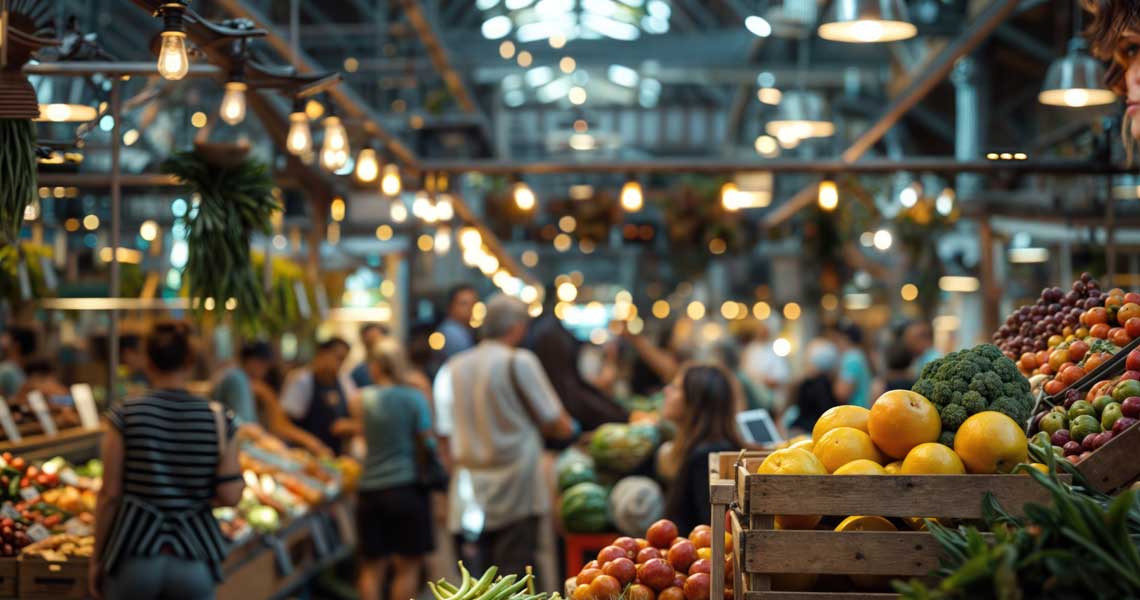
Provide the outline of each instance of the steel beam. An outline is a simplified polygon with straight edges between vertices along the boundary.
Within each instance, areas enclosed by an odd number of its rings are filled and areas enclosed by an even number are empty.
[[[425,172],[454,173],[476,172],[483,174],[530,174],[543,175],[577,173],[695,173],[728,174],[738,172],[761,171],[776,173],[841,174],[886,174],[900,172],[931,173],[965,173],[1052,174],[1059,175],[1122,174],[1134,172],[1128,166],[1085,161],[1061,160],[998,160],[960,161],[947,157],[916,157],[903,160],[866,160],[852,163],[844,160],[829,160],[685,159],[660,159],[641,161],[566,160],[560,161],[530,161],[508,162],[493,160],[455,161],[423,161],[420,165]]]
[[[942,81],[948,76],[958,59],[975,50],[1003,22],[1017,9],[1020,0],[993,0],[977,17],[958,38],[944,48],[924,69],[923,73],[894,98],[877,121],[858,137],[842,155],[842,163],[854,163],[877,143],[906,113],[923,99]],[[767,217],[765,224],[770,227],[778,225],[812,202],[815,194],[809,192],[816,186],[811,184]]]

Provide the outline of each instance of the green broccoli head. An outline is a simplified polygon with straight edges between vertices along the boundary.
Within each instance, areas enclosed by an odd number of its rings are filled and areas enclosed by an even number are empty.
[[[971,390],[963,393],[960,403],[965,409],[968,415],[973,415],[986,410],[987,406],[986,397],[982,394],[975,390]]]
[[[912,391],[913,391],[925,397],[933,402],[934,388],[934,382],[928,378],[919,378],[912,387]]]
[[[973,348],[971,351],[991,361],[996,361],[1003,358],[1008,360],[1001,351],[1001,350],[994,345],[990,344],[981,344]]]
[[[1004,396],[998,399],[992,404],[990,409],[1000,412],[1009,416],[1020,425],[1024,426],[1030,418],[1033,406],[1033,400],[1031,395],[1027,394],[1020,394],[1012,396]]]
[[[953,448],[955,436],[955,433],[951,431],[944,431],[939,435],[938,443],[940,443],[951,448]]]
[[[963,405],[955,403],[947,405],[941,409],[940,413],[943,431],[955,432],[968,417],[967,410]]]
[[[993,371],[984,371],[977,374],[970,382],[967,390],[976,392],[986,399],[992,399],[1001,396],[1003,383],[999,375]]]

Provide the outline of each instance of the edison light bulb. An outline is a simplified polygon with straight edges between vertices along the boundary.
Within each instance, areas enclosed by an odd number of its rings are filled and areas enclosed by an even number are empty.
[[[161,47],[157,64],[159,74],[164,78],[170,80],[179,80],[185,77],[189,69],[189,60],[185,44],[186,33],[178,31],[164,31],[161,35]]]
[[[393,163],[384,166],[381,181],[381,189],[382,193],[388,196],[396,196],[401,192],[402,186],[400,175],[397,165]]]
[[[536,199],[532,190],[523,182],[515,183],[513,195],[515,204],[520,210],[527,211],[533,209],[536,203]]]
[[[623,209],[629,212],[637,212],[643,207],[643,196],[642,189],[639,183],[635,181],[629,181],[624,184],[620,195],[620,199]]]
[[[359,153],[356,161],[355,176],[360,182],[367,183],[371,183],[375,181],[379,174],[380,168],[376,152],[373,148],[365,147]]]
[[[826,180],[820,183],[818,189],[818,204],[824,211],[832,211],[838,206],[838,192],[836,183],[834,181]]]
[[[741,203],[739,197],[739,190],[736,184],[732,182],[726,182],[721,189],[721,202],[724,209],[728,211],[735,211],[741,209]]]
[[[331,115],[324,119],[324,138],[321,150],[321,160],[322,166],[331,171],[336,171],[344,167],[348,160],[348,146],[347,133],[342,123],[338,117]]]
[[[290,127],[287,137],[286,145],[288,150],[293,154],[299,156],[310,153],[312,148],[312,138],[308,119],[304,112],[294,112],[289,115]]]
[[[230,125],[236,125],[244,120],[246,113],[246,103],[245,92],[247,88],[246,83],[235,81],[225,83],[225,91],[220,108],[220,115],[223,121]]]

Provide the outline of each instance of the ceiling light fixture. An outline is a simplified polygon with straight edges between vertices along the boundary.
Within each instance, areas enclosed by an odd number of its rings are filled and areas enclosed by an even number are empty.
[[[347,132],[339,117],[332,111],[330,106],[329,115],[323,120],[324,130],[324,138],[321,150],[321,163],[324,168],[330,171],[338,171],[347,164],[349,157],[349,150]]]
[[[244,120],[246,113],[246,101],[245,94],[247,86],[244,82],[232,79],[225,84],[225,90],[219,111],[221,117],[223,121],[232,126],[239,124]]]
[[[643,206],[643,194],[641,184],[635,180],[631,179],[622,186],[620,197],[620,201],[623,208],[626,212],[637,212],[641,210]]]
[[[516,207],[520,210],[529,212],[536,206],[536,198],[530,187],[524,182],[515,182],[513,189],[513,199]]]
[[[826,211],[832,211],[836,209],[838,205],[838,190],[836,182],[829,179],[825,179],[819,183],[818,190],[818,204],[820,208]]]
[[[1104,74],[1100,63],[1087,53],[1087,43],[1080,37],[1075,37],[1070,43],[1068,53],[1051,64],[1049,68],[1041,91],[1038,96],[1039,102],[1045,105],[1076,108],[1109,104],[1116,101],[1117,96],[1101,84]]]
[[[356,160],[355,171],[355,176],[357,180],[363,183],[373,183],[379,175],[380,167],[376,151],[370,146],[366,146],[360,150]]]
[[[157,10],[163,21],[163,30],[161,34],[161,44],[157,64],[157,70],[162,77],[168,80],[179,80],[185,77],[189,70],[189,59],[186,48],[186,36],[183,19],[185,4],[181,1],[166,2]]]
[[[804,139],[833,136],[835,131],[835,125],[825,116],[826,105],[821,93],[803,90],[790,90],[784,93],[775,119],[766,123],[765,131],[780,140],[786,147],[794,147],[794,143],[790,146],[785,143]]]
[[[821,38],[833,41],[852,43],[873,43],[899,41],[915,37],[918,29],[910,22],[906,4],[901,0],[835,0],[818,28],[818,32]]]
[[[398,166],[393,162],[385,165],[382,170],[381,182],[380,187],[383,194],[390,197],[398,196],[402,189],[402,184],[400,172]]]
[[[296,156],[303,156],[312,152],[312,139],[308,116],[305,113],[303,101],[299,98],[294,101],[293,109],[289,116],[290,126],[287,136],[286,145],[289,152]]]
[[[39,104],[39,116],[33,120],[37,121],[60,122],[82,122],[94,120],[97,115],[97,111],[94,107],[77,104],[53,103],[49,104]]]

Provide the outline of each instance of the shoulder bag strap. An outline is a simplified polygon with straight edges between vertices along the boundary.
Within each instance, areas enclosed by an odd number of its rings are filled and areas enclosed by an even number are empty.
[[[209,406],[214,415],[218,444],[218,458],[219,464],[225,455],[228,441],[226,437],[225,418],[223,406],[216,402],[210,400]]]
[[[524,391],[517,378],[515,367],[515,359],[517,351],[512,350],[509,355],[508,362],[508,372],[511,385],[515,394],[519,400],[532,423],[541,430],[542,426],[538,419],[534,409],[530,402],[529,397]]]

